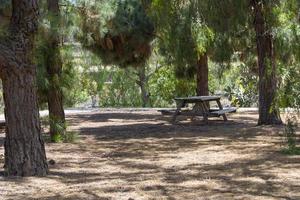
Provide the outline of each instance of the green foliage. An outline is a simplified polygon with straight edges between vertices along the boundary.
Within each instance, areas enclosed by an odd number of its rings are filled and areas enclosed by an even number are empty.
[[[170,65],[174,66],[176,76],[180,78],[186,78],[190,79],[193,78],[196,71],[196,67],[199,56],[206,52],[210,46],[214,38],[214,33],[199,17],[196,5],[192,2],[188,0],[185,4],[181,1],[170,1],[168,4],[164,1],[154,1],[152,5],[152,11],[153,19],[156,20],[158,32],[161,36],[159,41],[160,47],[160,53],[165,56],[165,62]]]
[[[83,45],[101,57],[103,65],[117,65],[121,67],[133,66],[138,67],[144,65],[151,54],[151,44],[150,44],[154,37],[154,27],[150,19],[147,15],[146,6],[137,0],[115,1],[103,1],[95,2],[95,4],[87,5],[86,2],[81,5],[85,8],[81,11],[82,22],[81,20],[81,33],[77,35]]]
[[[79,103],[83,102],[87,100],[87,94],[84,88],[86,86],[82,84],[83,76],[77,66],[77,60],[75,59],[75,55],[78,51],[77,48],[79,47],[72,45],[65,45],[61,47],[60,52],[62,57],[63,63],[62,72],[61,76],[56,79],[59,85],[63,92],[64,98],[64,105],[71,107]],[[37,44],[36,54],[37,64],[37,74],[38,96],[40,108],[47,108],[47,91],[51,84],[47,74],[46,67],[46,63],[47,61],[45,56],[48,52],[43,39],[39,38]],[[40,37],[43,37],[42,34]]]
[[[81,66],[84,61],[85,57],[81,57],[81,46],[77,43],[74,42],[73,33],[74,35],[77,24],[76,17],[77,12],[74,11],[73,4],[66,0],[62,0],[60,8],[62,14],[58,17],[48,12],[46,1],[40,1],[40,24],[39,33],[36,40],[36,45],[35,56],[37,67],[37,80],[39,104],[41,109],[47,109],[47,92],[50,87],[58,87],[62,90],[64,105],[68,107],[72,107],[85,101],[88,99],[88,93],[85,87],[90,88],[84,85],[85,74],[82,74],[82,70]],[[62,63],[62,71],[59,77],[57,76],[50,78],[47,72],[47,64],[56,63],[52,61],[60,62],[60,56]],[[49,49],[49,38],[58,35],[60,39],[59,46],[59,50]]]
[[[71,107],[86,101],[92,96],[100,96],[100,106],[125,107],[132,106],[137,107],[141,106],[141,92],[137,82],[136,70],[131,68],[124,70],[113,66],[146,66],[150,68],[146,73],[149,81],[148,85],[152,107],[167,107],[172,105],[174,96],[189,96],[194,95],[196,86],[194,81],[195,69],[199,56],[205,51],[209,57],[209,83],[210,93],[226,93],[235,106],[256,106],[258,102],[257,95],[258,76],[255,36],[249,1],[217,0],[173,0],[169,1],[161,0],[130,0],[114,1],[99,0],[95,1],[85,0],[70,1],[62,0],[61,26],[55,26],[61,35],[63,70],[62,77],[54,80],[62,87],[65,105]],[[278,99],[281,107],[300,107],[300,101],[299,69],[300,49],[299,0],[294,0],[274,1],[265,1],[270,12],[266,17],[275,42],[276,56],[276,64],[279,68],[279,90]],[[48,80],[45,65],[46,60],[44,55],[50,52],[44,39],[49,37],[50,21],[56,22],[46,12],[46,1],[41,1],[40,33],[37,40],[36,61],[38,68],[38,78],[39,102],[42,108],[46,108],[46,92],[53,80]],[[0,17],[10,13],[10,0],[0,0]],[[157,44],[160,51],[155,51],[157,56],[149,57]],[[74,38],[79,38],[83,46],[76,44]],[[3,24],[9,24],[0,22],[0,32],[4,30]],[[88,53],[83,47],[91,50],[97,54]],[[154,65],[162,66],[156,71]]]
[[[230,88],[229,84],[225,89],[225,93],[229,98],[230,102],[231,100],[232,105],[240,107],[252,107],[257,106],[258,101],[257,86],[257,80],[255,76],[240,76],[234,83]]]
[[[49,124],[52,129],[53,127],[54,133],[55,134],[51,135],[51,141],[57,143],[63,141],[65,133],[66,133],[66,124],[67,123],[63,122],[55,116],[51,116],[50,114],[49,119]]]
[[[65,132],[65,134],[64,135],[60,135],[58,134],[54,135],[50,140],[50,137],[48,135],[44,135],[44,139],[46,142],[63,143],[76,143],[79,139],[79,134],[76,132]]]
[[[300,75],[300,67],[299,63],[300,61],[300,27],[299,10],[300,6],[299,1],[295,0],[289,1],[281,1],[279,5],[274,10],[277,16],[276,23],[277,21],[276,27],[273,31],[276,38],[275,43],[277,51],[277,60],[280,72],[280,81],[281,85],[279,95],[279,104],[281,107],[288,108],[286,107],[300,108],[300,85],[299,81]]]
[[[283,152],[283,153],[291,155],[300,155],[300,147],[297,147],[298,138],[296,133],[297,125],[297,118],[295,117],[289,118],[291,117],[289,117],[285,126],[284,135],[284,139],[286,143],[287,147],[281,151]]]
[[[65,45],[61,50],[62,60],[64,61],[63,64],[63,69],[60,81],[60,84],[63,91],[64,97],[64,104],[67,106],[71,107],[87,100],[88,96],[85,86],[82,82],[83,79],[84,81],[84,75],[81,70],[80,65],[82,63],[78,63],[80,59],[76,56],[78,56],[78,48],[80,48],[76,45]]]
[[[62,142],[63,141],[65,143],[74,143],[79,140],[79,134],[76,132],[66,132],[63,136]]]
[[[249,1],[238,1],[226,0],[222,1],[216,0],[205,0],[201,1],[193,0],[175,0],[169,1],[157,0],[152,2],[152,14],[157,24],[158,33],[161,35],[160,40],[162,54],[166,56],[166,60],[175,67],[177,77],[193,78],[199,56],[205,52],[208,53],[210,59],[223,65],[220,66],[229,66],[232,56],[238,49],[243,51],[248,48],[249,38],[249,34],[250,30],[247,26],[249,15]]]
[[[57,131],[57,134],[53,135],[50,139],[50,135],[48,134],[44,134],[43,136],[45,141],[50,142],[59,143],[63,142],[64,143],[72,143],[76,142],[79,138],[79,136],[77,132],[71,131],[66,131],[67,123],[63,122],[65,123],[60,122],[54,118],[52,117],[46,116],[48,117],[42,117],[41,120],[42,127],[49,128],[51,123],[52,123]]]
[[[185,96],[192,96],[194,95],[196,90],[196,86],[194,81],[189,81],[185,79],[177,79],[175,75],[174,70],[169,66],[165,66],[167,67],[160,68],[151,78],[149,82],[149,86],[151,95],[151,101],[154,107],[168,107],[172,105],[173,105],[175,96],[176,97]]]
[[[251,71],[243,62],[238,61],[234,62],[232,61],[229,69],[224,70],[223,67],[216,63],[211,63],[211,68],[210,70],[212,78],[210,78],[210,88],[212,89],[211,93],[224,94],[231,102],[232,106],[243,107],[250,107],[257,106],[258,102],[258,93],[257,91],[258,81],[256,73]]]
[[[281,66],[281,87],[279,93],[279,103],[280,107],[285,108],[289,108],[287,107],[294,108],[300,108],[300,83],[299,81],[300,77],[300,73],[299,68],[300,70],[300,65],[298,64],[294,66],[285,67]]]
[[[170,67],[165,67],[160,69],[159,68],[158,72],[153,75],[149,82],[151,96],[154,107],[167,107],[173,103],[173,99],[176,91],[175,84],[177,80],[174,73]]]
[[[92,83],[98,80],[98,84],[102,87],[97,86],[97,94],[99,97],[99,106],[104,107],[142,107],[141,92],[139,87],[136,82],[137,81],[136,77],[132,75],[135,69],[127,68],[128,69],[111,68],[109,69],[103,69],[98,73],[94,74],[95,76],[91,79],[86,81]],[[168,107],[174,104],[174,97],[183,96],[189,96],[194,95],[196,86],[194,81],[188,81],[184,79],[177,79],[171,67],[160,67],[150,78],[149,81],[149,86],[150,100],[153,107]]]
[[[55,135],[51,136],[51,142],[55,143],[59,143],[63,141],[63,139],[62,135],[58,134],[53,134]]]
[[[123,69],[113,68],[110,73],[108,82],[104,83],[103,88],[99,93],[99,99],[101,108],[102,107],[141,107],[142,104],[140,96],[140,91],[134,79],[129,78],[126,71],[130,69]]]

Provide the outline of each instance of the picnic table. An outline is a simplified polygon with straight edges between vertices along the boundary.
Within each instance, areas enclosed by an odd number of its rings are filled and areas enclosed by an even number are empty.
[[[173,116],[172,120],[173,124],[175,122],[178,115],[199,116],[203,116],[204,121],[207,123],[209,117],[218,117],[222,116],[224,121],[227,121],[227,118],[226,113],[229,113],[236,112],[236,108],[223,108],[223,107],[220,100],[222,98],[219,96],[194,96],[190,97],[181,97],[175,98],[177,108],[175,111],[160,110],[163,114],[172,114]],[[194,104],[193,109],[191,110],[183,110],[183,108],[188,104]],[[210,108],[209,103],[210,102],[216,102],[218,107],[216,108]]]

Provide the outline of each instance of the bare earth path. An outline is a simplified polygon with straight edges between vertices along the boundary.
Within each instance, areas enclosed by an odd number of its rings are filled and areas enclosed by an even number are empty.
[[[229,116],[230,121],[226,123],[219,121],[211,121],[208,126],[199,121],[193,121],[185,120],[175,126],[168,123],[169,118],[162,116],[155,111],[141,111],[113,110],[111,111],[95,111],[68,115],[69,128],[73,131],[79,131],[80,139],[76,144],[47,144],[47,157],[56,161],[56,165],[51,165],[49,177],[42,178],[7,178],[0,175],[0,199],[25,200],[29,199],[48,200],[75,200],[80,199],[103,200],[107,199],[122,200],[165,199],[163,200],[184,199],[200,200],[209,199],[295,199],[300,199],[300,156],[288,156],[280,154],[282,140],[279,135],[282,131],[282,127],[256,127],[257,113],[238,113]],[[3,166],[3,143],[4,133],[0,133],[0,165]]]

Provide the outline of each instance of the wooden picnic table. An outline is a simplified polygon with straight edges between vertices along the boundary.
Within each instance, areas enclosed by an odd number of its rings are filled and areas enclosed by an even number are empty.
[[[172,120],[173,124],[175,122],[178,115],[199,116],[203,116],[204,121],[207,123],[208,121],[208,117],[218,117],[222,116],[224,121],[227,121],[227,118],[226,113],[236,112],[236,108],[228,108],[224,109],[220,101],[221,97],[219,96],[193,96],[191,97],[181,97],[175,98],[177,108],[173,114],[173,118]],[[216,101],[218,108],[214,109],[211,109],[208,103],[212,101]],[[187,110],[183,111],[182,108],[184,108],[187,104],[191,104],[191,103],[196,105],[194,105],[192,110]],[[167,114],[167,112],[164,113]]]

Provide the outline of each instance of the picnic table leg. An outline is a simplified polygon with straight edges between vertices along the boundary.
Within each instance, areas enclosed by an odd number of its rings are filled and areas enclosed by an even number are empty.
[[[175,123],[176,121],[176,119],[180,112],[182,107],[184,107],[185,103],[184,99],[183,101],[181,101],[177,102],[177,108],[174,114],[172,119],[172,123]]]
[[[201,106],[202,110],[203,119],[206,124],[208,124],[208,114],[207,116],[208,109],[207,111],[205,103],[207,102],[200,102],[199,105]]]
[[[217,103],[220,110],[223,110],[223,107],[220,101],[221,100],[217,100]],[[223,115],[222,113],[223,120],[226,121],[228,120],[225,113]]]
[[[193,107],[192,111],[197,114],[197,111],[198,113],[200,108],[202,113],[202,106],[198,103],[196,103]],[[191,119],[193,121],[194,121],[197,115],[193,115]]]

